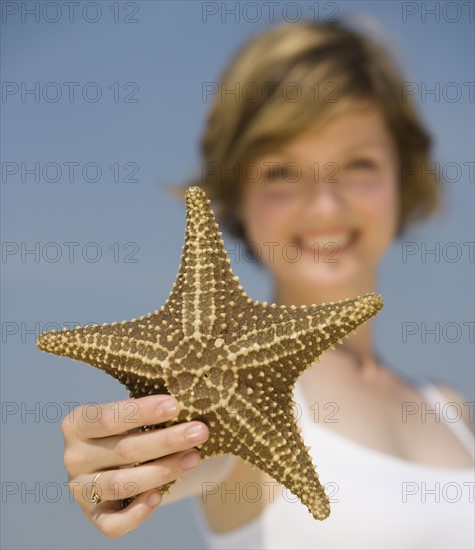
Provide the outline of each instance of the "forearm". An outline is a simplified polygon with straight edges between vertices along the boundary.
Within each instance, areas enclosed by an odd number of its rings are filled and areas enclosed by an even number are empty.
[[[170,492],[163,495],[161,506],[167,505],[189,497],[201,495],[204,483],[219,483],[225,480],[229,475],[236,463],[237,459],[234,455],[224,455],[222,456],[214,456],[208,459],[202,461],[200,465],[193,471],[187,474],[180,479],[170,488]]]

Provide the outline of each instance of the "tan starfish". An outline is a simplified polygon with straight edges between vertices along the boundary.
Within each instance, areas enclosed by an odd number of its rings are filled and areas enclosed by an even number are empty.
[[[38,338],[37,345],[41,350],[79,360],[96,367],[115,377],[130,390],[130,396],[136,398],[152,394],[166,393],[174,396],[182,408],[176,420],[153,427],[161,427],[194,419],[204,421],[209,426],[210,438],[199,447],[202,458],[227,454],[235,455],[265,472],[296,495],[316,519],[325,519],[330,513],[329,502],[300,432],[294,413],[293,389],[296,381],[318,356],[379,311],[382,306],[382,298],[376,294],[369,294],[355,299],[319,305],[286,307],[255,301],[248,297],[232,271],[210,204],[202,188],[189,187],[186,194],[187,220],[185,242],[178,275],[168,299],[160,309],[151,314],[127,321],[45,333]],[[167,493],[175,481],[162,486],[161,491]]]

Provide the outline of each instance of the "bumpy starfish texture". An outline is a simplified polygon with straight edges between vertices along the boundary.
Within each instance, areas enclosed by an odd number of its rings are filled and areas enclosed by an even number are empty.
[[[232,454],[265,472],[296,495],[316,519],[325,519],[330,514],[330,505],[302,437],[294,413],[293,389],[296,381],[318,356],[379,311],[383,299],[375,293],[354,299],[319,305],[286,307],[255,301],[248,297],[233,273],[208,199],[200,187],[189,187],[186,194],[187,226],[179,272],[168,299],[159,310],[131,321],[66,329],[45,333],[36,340],[41,350],[79,360],[103,370],[117,379],[129,389],[131,397],[137,398],[151,394],[172,394],[181,406],[180,415],[171,421],[153,427],[163,427],[190,420],[200,420],[208,425],[210,436],[206,442],[198,446],[202,458]],[[160,487],[162,493],[168,492],[174,481]]]

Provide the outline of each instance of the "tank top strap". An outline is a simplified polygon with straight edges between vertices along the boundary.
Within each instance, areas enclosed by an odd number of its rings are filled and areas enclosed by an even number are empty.
[[[433,380],[425,378],[421,375],[413,373],[399,373],[409,381],[413,386],[418,388],[424,396],[428,404],[430,404],[440,417],[468,451],[473,458],[475,458],[475,435],[466,424],[459,414],[452,420],[446,413],[446,408],[450,403],[438,388]]]

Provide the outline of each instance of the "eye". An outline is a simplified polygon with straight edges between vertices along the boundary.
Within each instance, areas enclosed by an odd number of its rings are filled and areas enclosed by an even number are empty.
[[[372,169],[376,167],[376,163],[372,160],[368,158],[359,158],[352,161],[348,164],[349,169],[350,168],[363,169]]]
[[[286,172],[283,166],[277,166],[279,167],[271,168],[265,172],[265,179],[271,182],[277,180],[281,179],[285,179],[287,176]]]

